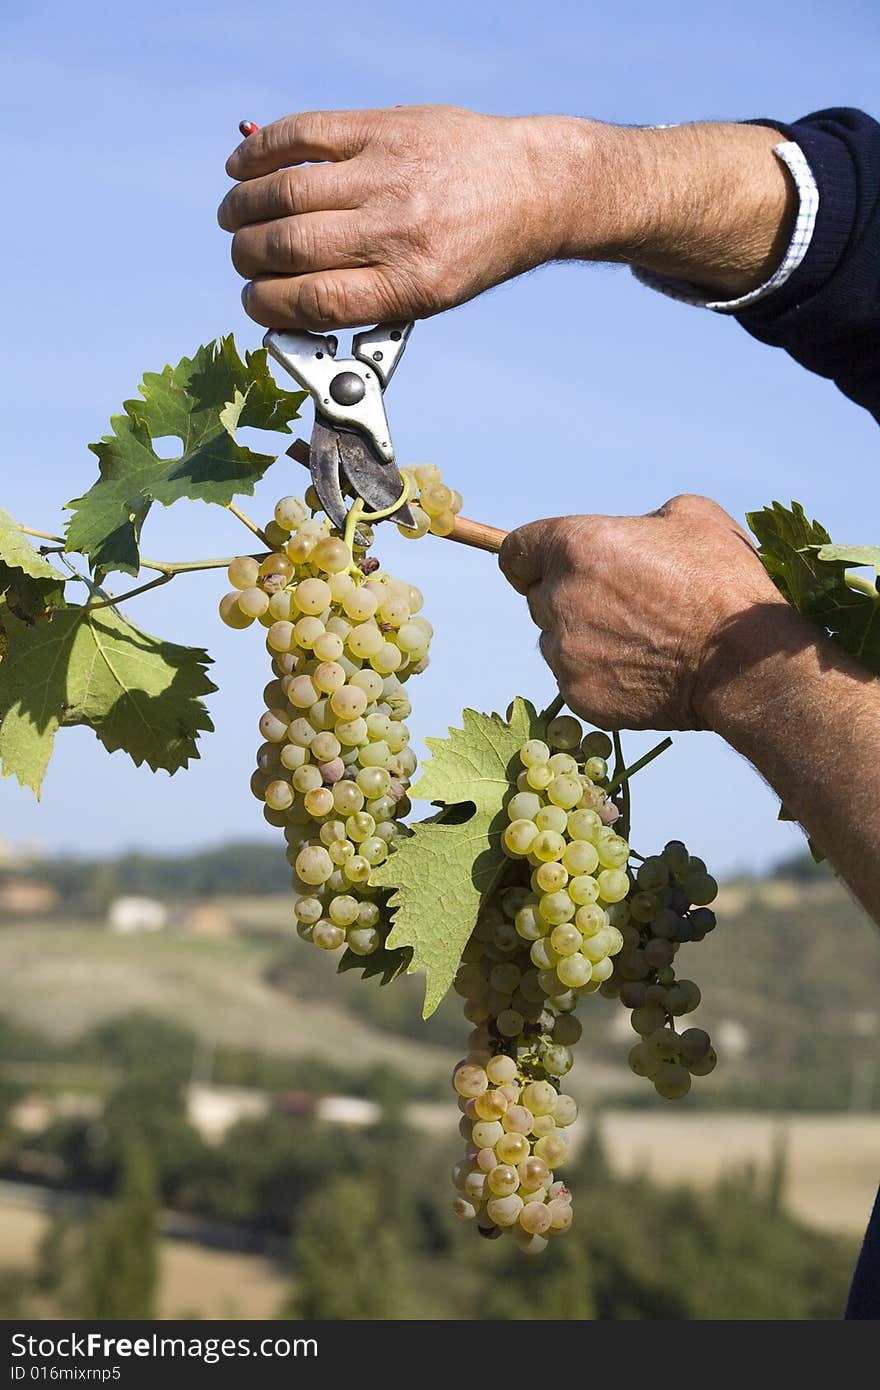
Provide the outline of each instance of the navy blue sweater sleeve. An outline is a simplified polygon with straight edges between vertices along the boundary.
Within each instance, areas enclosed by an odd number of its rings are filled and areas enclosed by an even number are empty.
[[[816,112],[790,124],[764,118],[753,123],[770,125],[800,146],[813,171],[819,189],[819,207],[813,236],[806,257],[783,287],[735,316],[748,333],[768,344],[781,347],[808,369],[833,380],[848,397],[869,410],[880,422],[880,123],[862,112],[844,107]]]

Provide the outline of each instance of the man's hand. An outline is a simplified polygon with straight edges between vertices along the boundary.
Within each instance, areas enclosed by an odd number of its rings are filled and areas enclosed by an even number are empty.
[[[243,293],[246,311],[263,326],[317,329],[427,316],[471,298],[492,285],[565,253],[567,192],[577,142],[572,128],[588,124],[555,117],[509,118],[483,115],[451,107],[430,106],[384,110],[302,113],[272,123],[245,139],[228,160],[227,172],[240,183],[227,194],[219,210],[220,226],[234,234],[232,254],[236,270],[250,282]]]
[[[561,258],[631,262],[732,295],[754,288],[776,268],[788,243],[797,203],[793,182],[771,151],[780,135],[766,127],[712,124],[662,129],[626,128],[558,115],[514,118],[482,115],[452,107],[430,106],[353,112],[308,112],[284,118],[248,136],[230,157],[226,170],[237,182],[219,209],[220,226],[233,233],[233,262],[248,283],[243,294],[246,310],[260,325],[324,329],[430,316],[544,262]]]
[[[535,522],[510,533],[501,548],[500,565],[507,578],[527,599],[532,618],[542,630],[540,647],[570,708],[603,728],[691,729],[708,726],[714,684],[726,673],[725,640],[755,613],[800,621],[775,588],[747,536],[719,506],[705,498],[682,495],[645,517],[574,516]]]

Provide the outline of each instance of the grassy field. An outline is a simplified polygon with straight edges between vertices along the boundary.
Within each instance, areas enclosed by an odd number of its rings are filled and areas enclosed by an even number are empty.
[[[320,1051],[325,1060],[355,1072],[383,1061],[418,1077],[446,1074],[452,1054],[427,1040],[401,1048],[399,1040],[352,1015],[331,989],[306,989],[296,1001],[263,979],[276,948],[269,942],[238,936],[213,941],[172,934],[118,936],[91,923],[52,926],[38,923],[0,929],[0,1012],[15,1022],[57,1040],[66,1040],[105,1020],[140,1009],[183,1023],[208,1042],[297,1057]]]

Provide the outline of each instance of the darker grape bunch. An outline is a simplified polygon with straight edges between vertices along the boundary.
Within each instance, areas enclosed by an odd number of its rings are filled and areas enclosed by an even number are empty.
[[[693,1076],[708,1075],[718,1062],[709,1034],[696,1026],[678,1032],[675,1021],[695,1011],[702,999],[699,987],[690,979],[677,979],[673,962],[682,944],[701,941],[716,925],[715,915],[707,905],[717,897],[717,885],[701,859],[690,855],[682,841],[670,841],[661,853],[642,861],[632,880],[632,889],[623,906],[629,919],[620,926],[625,946],[615,961],[613,976],[600,987],[607,997],[617,997],[631,1012],[631,1024],[641,1040],[629,1053],[630,1070],[651,1080],[660,1097],[679,1100],[689,1092]]]

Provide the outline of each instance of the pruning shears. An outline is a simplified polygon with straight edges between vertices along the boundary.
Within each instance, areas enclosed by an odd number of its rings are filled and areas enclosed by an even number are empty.
[[[413,324],[409,323],[385,323],[353,335],[351,358],[337,359],[338,338],[304,331],[267,331],[262,342],[268,351],[312,397],[316,409],[307,462],[322,507],[335,527],[344,529],[350,506],[344,495],[346,490],[363,501],[365,519],[381,513],[408,527],[415,523],[408,505],[406,483],[397,468],[384,402],[384,392],[404,352]]]

